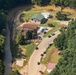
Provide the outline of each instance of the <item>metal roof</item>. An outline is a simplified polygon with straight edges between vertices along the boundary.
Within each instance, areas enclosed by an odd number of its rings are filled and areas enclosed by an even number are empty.
[[[41,21],[44,17],[42,14],[36,14],[30,19],[37,19]]]

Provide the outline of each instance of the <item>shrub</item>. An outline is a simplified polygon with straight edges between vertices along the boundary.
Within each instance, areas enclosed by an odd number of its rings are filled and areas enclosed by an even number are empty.
[[[65,14],[60,13],[62,12],[57,12],[56,14],[56,18],[59,20],[67,20],[67,15]]]
[[[48,26],[51,27],[55,27],[53,24],[49,23],[48,22]]]

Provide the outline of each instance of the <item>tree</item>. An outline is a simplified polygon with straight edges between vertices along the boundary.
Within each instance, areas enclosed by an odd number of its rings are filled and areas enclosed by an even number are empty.
[[[48,26],[51,27],[55,27],[52,23],[48,23]]]
[[[26,39],[30,40],[31,39],[33,38],[32,34],[33,36],[33,31],[32,30],[28,30],[26,34]]]
[[[1,34],[2,29],[6,27],[6,15],[2,12],[0,12],[0,32]]]
[[[42,1],[43,0],[31,0],[33,4],[37,4],[38,5],[39,4],[40,5]]]
[[[4,50],[5,38],[4,36],[0,35],[0,58],[1,60],[4,56]]]
[[[3,75],[4,73],[4,66],[1,59],[0,62],[0,75]]]
[[[65,14],[60,13],[62,12],[57,12],[56,14],[56,18],[59,20],[67,20],[67,15]]]
[[[58,64],[56,66],[55,69],[50,73],[50,75],[76,75],[76,67],[75,66],[76,66],[76,19],[74,20],[73,18],[72,21],[69,24],[66,31],[65,32],[64,29],[62,30],[61,34],[56,38],[56,40],[54,41],[59,48],[59,46],[63,48],[63,51],[61,52],[61,58],[59,60]],[[61,38],[63,38],[64,36],[60,36],[63,35],[63,33],[65,33],[65,36],[66,37],[65,40],[67,40],[67,41],[65,41],[65,43],[68,43],[66,44],[67,46],[66,48],[64,48],[66,46],[64,45],[64,41],[61,40]],[[63,43],[63,46],[62,46]],[[64,32],[63,31],[64,31]],[[60,40],[59,40],[60,39]]]
[[[16,39],[16,43],[18,44],[22,44],[21,45],[25,43],[24,38],[24,37],[20,31],[17,35]]]

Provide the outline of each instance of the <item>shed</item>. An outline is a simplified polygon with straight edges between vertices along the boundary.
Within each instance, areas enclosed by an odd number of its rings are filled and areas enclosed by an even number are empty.
[[[45,17],[41,14],[35,14],[31,19],[33,22],[38,23],[39,21],[39,24],[44,23],[46,21]]]
[[[50,17],[50,13],[48,12],[42,12],[41,14],[47,19]]]

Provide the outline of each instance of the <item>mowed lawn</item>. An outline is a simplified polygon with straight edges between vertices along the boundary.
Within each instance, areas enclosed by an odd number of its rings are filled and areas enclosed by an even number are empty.
[[[26,50],[25,54],[27,59],[29,59],[34,50],[36,46],[36,45],[32,43],[33,44],[30,44],[26,46]]]
[[[58,54],[59,50],[58,52],[58,49],[53,45],[47,49],[46,56],[42,59],[42,63],[45,64],[47,64],[49,62],[57,63],[60,57]]]

